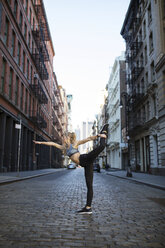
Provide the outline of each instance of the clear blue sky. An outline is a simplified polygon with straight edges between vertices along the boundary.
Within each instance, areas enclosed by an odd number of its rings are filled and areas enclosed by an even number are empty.
[[[66,94],[73,94],[72,109],[72,118],[74,126],[87,119],[92,120],[99,111],[99,107],[102,102],[101,92],[104,90],[109,78],[110,67],[112,67],[115,57],[120,56],[121,52],[125,50],[125,43],[120,34],[120,33],[129,4],[131,0],[44,0],[45,7],[55,51],[54,66],[54,70],[57,76],[58,84],[62,85],[66,90]]]

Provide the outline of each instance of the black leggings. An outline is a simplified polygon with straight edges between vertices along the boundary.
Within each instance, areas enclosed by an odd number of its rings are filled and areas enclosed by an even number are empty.
[[[87,201],[86,206],[91,206],[93,197],[93,163],[94,161],[97,157],[104,149],[106,145],[106,139],[104,138],[100,138],[100,145],[93,150],[87,154],[81,154],[79,160],[80,160],[80,164],[83,168],[84,167],[85,172],[85,176],[87,188]]]

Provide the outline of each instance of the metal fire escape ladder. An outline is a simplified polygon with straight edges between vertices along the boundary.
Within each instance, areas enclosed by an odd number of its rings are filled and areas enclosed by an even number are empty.
[[[46,104],[48,103],[48,99],[44,90],[40,82],[37,78],[34,78],[34,84],[32,84],[30,85],[32,90],[37,98],[38,98],[39,103],[42,104]]]
[[[39,25],[40,24],[42,28],[44,33],[44,37],[45,41],[47,41],[51,40],[51,36],[49,28],[47,19],[45,9],[43,3],[43,2],[44,1],[40,0],[39,3],[34,5],[35,10],[39,21]]]
[[[37,48],[37,51],[33,55],[33,59],[36,66],[39,74],[42,80],[48,80],[49,76],[45,65],[45,61],[49,61],[49,55],[46,46],[45,41],[47,41],[51,40],[51,38],[48,24],[46,16],[46,14],[42,0],[40,0],[39,3],[34,5],[34,9],[35,9],[39,24],[37,27],[37,29],[33,31],[34,40],[35,40]]]

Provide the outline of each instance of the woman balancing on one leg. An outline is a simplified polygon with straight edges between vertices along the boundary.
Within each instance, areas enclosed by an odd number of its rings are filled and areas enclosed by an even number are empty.
[[[53,142],[49,142],[33,141],[35,144],[41,144],[50,146],[54,146],[59,149],[61,150],[69,156],[72,161],[78,165],[81,165],[85,170],[85,176],[87,188],[87,201],[86,206],[81,210],[77,212],[81,214],[88,213],[86,214],[91,214],[92,212],[91,206],[93,197],[93,163],[96,158],[104,149],[106,145],[106,141],[108,130],[108,124],[105,124],[102,129],[100,133],[96,136],[91,136],[85,139],[78,141],[77,142],[75,133],[68,133],[67,137],[65,137],[63,146]],[[78,150],[78,146],[87,142],[97,139],[99,136],[100,138],[100,142],[99,146],[94,149],[90,152],[86,154],[80,154]]]

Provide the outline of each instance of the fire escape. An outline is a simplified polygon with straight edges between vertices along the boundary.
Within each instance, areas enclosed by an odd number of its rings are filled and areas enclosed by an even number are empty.
[[[61,105],[59,101],[59,92],[55,90],[54,89],[54,94],[52,102],[53,108],[53,120],[52,133],[52,137],[54,140],[58,140],[58,142],[60,142],[63,135],[62,132],[62,112]]]
[[[142,72],[144,68],[143,65],[143,57],[139,57],[140,51],[143,45],[141,32],[139,32],[139,28],[141,24],[142,18],[142,14],[140,11],[140,2],[141,1],[137,0],[136,1],[132,1],[132,3],[127,22],[124,27],[123,37],[126,41],[126,61],[128,65],[127,78],[127,83],[129,91],[128,92],[128,101],[127,105],[129,106],[128,110],[129,128],[128,126],[129,131],[141,126],[144,124],[144,120],[141,117],[138,112],[138,106],[141,100],[143,99],[144,95],[141,91],[138,90],[138,85],[140,85],[139,79]]]
[[[38,1],[38,4],[34,4],[35,11],[38,18],[38,25],[34,31],[33,29],[33,36],[36,43],[37,48],[34,54],[33,55],[33,59],[39,74],[42,80],[47,80],[49,77],[45,64],[45,62],[49,61],[49,55],[46,46],[45,42],[51,40],[51,37],[48,24],[44,7],[42,0]]]
[[[38,20],[38,24],[35,29],[35,30],[32,31],[34,40],[35,40],[36,46],[35,52],[33,51],[32,57],[37,70],[37,74],[34,75],[34,80],[32,81],[30,86],[35,96],[38,100],[38,105],[36,110],[30,110],[30,118],[38,128],[47,128],[47,123],[45,119],[45,115],[41,108],[42,103],[43,104],[47,104],[48,103],[48,99],[46,94],[44,85],[43,80],[48,80],[49,76],[45,63],[49,61],[49,56],[47,48],[45,42],[50,40],[50,34],[48,25],[44,8],[42,1],[40,1],[40,3],[34,6]]]

